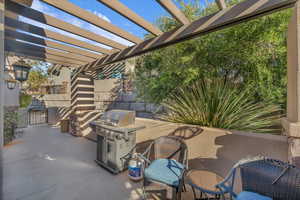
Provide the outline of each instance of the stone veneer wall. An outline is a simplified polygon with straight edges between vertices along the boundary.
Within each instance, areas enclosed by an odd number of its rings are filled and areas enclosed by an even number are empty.
[[[150,118],[154,118],[157,112],[161,111],[161,107],[153,104],[140,101],[136,98],[136,94],[133,92],[122,92],[122,81],[119,79],[107,79],[105,80],[95,80],[95,103],[96,109],[104,110],[117,109],[132,110],[136,111],[137,116],[140,117]]]

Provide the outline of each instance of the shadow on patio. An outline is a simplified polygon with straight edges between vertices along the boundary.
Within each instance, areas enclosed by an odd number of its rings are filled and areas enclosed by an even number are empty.
[[[40,126],[27,128],[19,143],[4,149],[4,200],[20,199],[24,200],[45,199],[62,199],[66,200],[83,199],[93,200],[94,199],[114,200],[119,199],[141,199],[141,183],[136,183],[129,181],[126,172],[117,175],[113,175],[98,166],[94,161],[96,154],[96,143],[83,138],[77,138],[70,135],[61,133],[58,129],[47,126]],[[232,133],[223,130],[210,128],[203,128],[169,123],[165,122],[146,119],[137,119],[137,123],[145,125],[145,129],[138,131],[137,136],[137,141],[142,149],[148,142],[162,135],[174,135],[182,137],[187,143],[189,150],[189,168],[207,168],[224,176],[236,161],[250,155],[264,155],[283,160],[286,160],[287,144],[286,140],[280,136],[248,134],[250,135]],[[183,194],[183,199],[191,199],[190,193]]]

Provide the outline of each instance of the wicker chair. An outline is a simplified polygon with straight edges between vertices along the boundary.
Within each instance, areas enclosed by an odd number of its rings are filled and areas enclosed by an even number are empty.
[[[244,191],[248,191],[258,193],[270,197],[274,200],[300,200],[300,169],[294,166],[284,162],[273,159],[266,158],[250,162],[245,163],[239,166],[241,174],[242,182],[242,187]]]
[[[145,189],[148,184],[152,182],[161,184],[166,185],[172,187],[173,191],[173,199],[181,199],[181,192],[184,188],[183,179],[184,173],[187,167],[187,161],[188,151],[187,146],[184,141],[177,137],[173,136],[162,136],[155,140],[150,144],[146,150],[142,155],[145,157],[146,163],[144,174],[144,180],[143,187],[145,193],[150,192]]]
[[[193,192],[195,188],[203,194],[206,199],[208,195],[212,195],[217,197],[217,199],[226,199],[225,196],[229,195],[230,199],[245,199],[249,200],[258,199],[265,199],[264,197],[254,198],[243,198],[240,196],[248,196],[248,194],[253,195],[269,197],[275,200],[300,200],[300,169],[294,166],[284,162],[278,160],[260,157],[258,158],[242,160],[233,167],[230,172],[222,182],[216,185],[214,191],[209,191],[203,188],[192,185],[193,189]],[[234,183],[235,175],[238,170],[240,170],[241,179],[242,187],[243,192],[238,195],[234,192]]]

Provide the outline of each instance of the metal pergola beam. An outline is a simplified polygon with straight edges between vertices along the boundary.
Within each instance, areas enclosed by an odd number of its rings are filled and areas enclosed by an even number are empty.
[[[118,49],[122,49],[126,48],[126,46],[107,38],[100,35],[98,35],[92,32],[81,28],[72,24],[68,23],[64,21],[43,13],[33,9],[14,2],[10,0],[6,0],[6,4],[5,5],[7,10],[8,10],[22,16],[39,22],[44,24],[49,25],[54,27],[71,33],[102,44]]]
[[[177,29],[166,32],[162,35],[154,38],[149,39],[137,45],[130,47],[121,51],[94,61],[93,63],[98,63],[97,66],[101,66],[117,62],[155,50],[161,48],[206,34],[220,30],[264,15],[265,15],[284,9],[288,8],[293,7],[297,0],[247,0],[228,8],[221,10],[218,12],[201,18],[193,22],[187,26],[183,26]],[[89,70],[85,68],[80,68],[79,73],[83,70]]]
[[[56,0],[41,0],[44,2],[61,10],[81,19],[96,26],[109,32],[117,35],[127,40],[137,44],[138,43],[142,42],[142,40],[141,39],[126,31],[112,24],[92,13],[83,9],[78,6],[75,5],[67,0],[62,1]]]
[[[104,48],[81,41],[68,36],[45,29],[23,22],[7,17],[5,17],[5,25],[14,28],[33,34],[37,35],[62,42],[76,46],[85,49],[100,53],[106,54],[110,54],[113,52],[109,50]]]
[[[190,22],[189,20],[181,11],[172,1],[173,0],[155,0],[163,7],[178,21],[182,24],[189,24]]]
[[[85,59],[86,59],[86,61],[90,62],[100,57],[99,55],[91,53],[87,51],[81,50],[81,49],[66,45],[56,42],[37,37],[32,35],[26,34],[12,30],[11,29],[6,27],[5,32],[5,37],[9,37],[14,39],[21,40],[39,45],[43,45],[44,46],[53,48],[61,50],[70,52],[71,53],[76,54]]]
[[[156,27],[149,22],[144,19],[127,7],[118,0],[97,0],[113,10],[117,12],[126,18],[139,26],[143,27],[144,29],[153,34],[157,36],[162,34],[162,31],[161,31]]]
[[[42,47],[26,43],[9,39],[10,38],[6,38],[5,41],[5,48],[10,48],[6,51],[15,51],[19,49],[21,49],[25,51],[32,51],[54,55],[66,60],[67,61],[71,61],[73,64],[76,60],[76,63],[83,65],[87,63],[87,62],[79,60],[77,56],[72,55],[72,54],[59,51],[52,49]]]

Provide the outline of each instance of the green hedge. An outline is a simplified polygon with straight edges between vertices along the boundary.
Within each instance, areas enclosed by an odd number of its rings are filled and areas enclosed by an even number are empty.
[[[30,104],[32,100],[32,99],[31,95],[24,94],[20,94],[20,106],[21,108],[25,108],[30,105]]]
[[[5,108],[4,119],[4,145],[8,144],[9,143],[13,140],[15,139],[15,130],[17,126],[18,119],[18,115],[17,111],[15,111]]]

